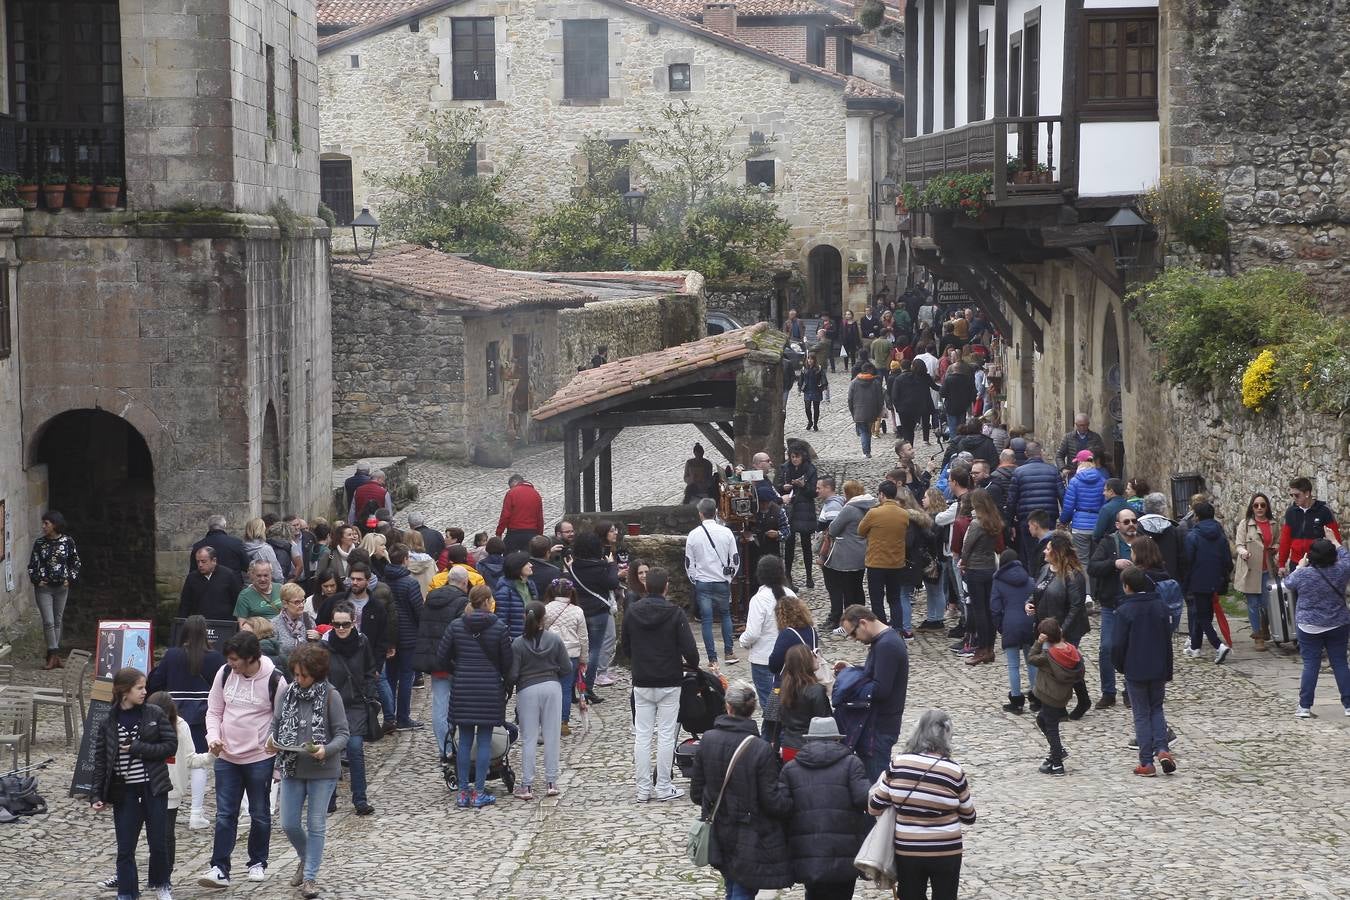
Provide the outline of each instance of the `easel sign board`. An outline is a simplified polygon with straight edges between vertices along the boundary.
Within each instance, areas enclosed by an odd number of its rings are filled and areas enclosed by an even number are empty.
[[[110,681],[119,669],[131,667],[147,672],[152,657],[153,623],[147,620],[99,620],[95,656],[95,679]]]

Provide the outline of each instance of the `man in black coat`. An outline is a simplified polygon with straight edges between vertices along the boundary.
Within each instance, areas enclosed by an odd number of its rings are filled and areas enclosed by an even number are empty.
[[[215,551],[217,564],[242,574],[248,569],[249,560],[241,539],[226,533],[227,519],[221,515],[212,515],[208,520],[208,530],[206,535],[192,546],[189,561],[189,572],[196,570],[196,552],[204,546],[209,546]]]
[[[631,660],[633,685],[635,778],[638,800],[672,800],[684,794],[670,782],[678,720],[679,702],[684,666],[697,670],[699,654],[686,614],[666,598],[669,574],[661,567],[651,567],[647,576],[648,595],[632,603],[624,615],[621,640],[622,652]],[[657,773],[654,790],[649,756],[654,731],[656,738]]]
[[[181,591],[178,617],[185,618],[194,615],[200,615],[209,620],[234,620],[233,611],[239,595],[243,588],[241,575],[235,570],[219,565],[216,551],[210,546],[204,546],[195,551],[196,570],[188,574]]]
[[[426,551],[434,560],[438,560],[446,547],[445,537],[440,531],[427,525],[423,516],[418,513],[409,513],[407,519],[409,528],[419,533],[423,539]]]
[[[344,503],[342,508],[346,510],[350,507],[357,488],[371,481],[371,465],[367,462],[359,462],[356,466],[354,474],[344,481]]]
[[[408,730],[419,727],[423,724],[411,719],[411,695],[415,675],[412,658],[417,645],[418,627],[423,606],[421,586],[406,567],[409,551],[407,546],[396,542],[388,549],[389,562],[385,570],[385,581],[391,592],[398,617],[397,638],[397,649],[386,675],[396,692],[396,725],[399,730]]]
[[[1117,512],[1114,531],[1098,542],[1091,555],[1087,568],[1094,600],[1101,609],[1098,652],[1102,694],[1095,707],[1099,709],[1115,706],[1117,693],[1116,674],[1111,655],[1114,642],[1116,610],[1121,597],[1121,572],[1131,566],[1132,552],[1131,546],[1137,538],[1137,516],[1133,509],[1125,507]]]
[[[563,577],[562,569],[549,561],[550,551],[554,545],[551,539],[542,535],[537,535],[531,539],[529,547],[530,559],[533,571],[529,579],[537,589],[538,597],[542,600],[547,589],[555,579]]]
[[[964,361],[958,361],[949,367],[944,378],[939,392],[944,401],[944,411],[947,418],[949,439],[955,439],[958,426],[966,420],[977,396],[977,392],[973,370]]]

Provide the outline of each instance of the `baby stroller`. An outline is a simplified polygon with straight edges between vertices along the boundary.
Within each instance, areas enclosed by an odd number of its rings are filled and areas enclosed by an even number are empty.
[[[679,724],[693,736],[677,744],[675,751],[675,763],[684,777],[691,777],[694,757],[698,747],[701,734],[712,728],[716,718],[725,711],[725,687],[721,676],[701,669],[685,670],[682,682],[678,720]]]
[[[516,784],[516,775],[509,761],[509,748],[518,740],[519,730],[513,723],[508,722],[493,729],[490,762],[486,780],[500,779],[508,792],[513,792]],[[459,788],[456,759],[457,755],[456,731],[452,725],[447,733],[446,742],[441,755],[441,768],[446,785],[453,792],[457,792]],[[469,773],[470,780],[476,780],[475,764],[470,760]]]

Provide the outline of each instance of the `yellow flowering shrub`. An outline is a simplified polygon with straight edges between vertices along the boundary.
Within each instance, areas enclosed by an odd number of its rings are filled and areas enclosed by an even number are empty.
[[[1276,389],[1275,377],[1276,359],[1275,355],[1271,350],[1267,349],[1260,352],[1246,367],[1241,380],[1243,406],[1257,413],[1263,412],[1266,404],[1274,393]]]

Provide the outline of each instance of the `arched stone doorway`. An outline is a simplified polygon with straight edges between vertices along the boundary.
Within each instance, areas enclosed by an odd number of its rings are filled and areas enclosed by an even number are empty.
[[[1103,408],[1106,414],[1102,426],[1102,435],[1111,456],[1110,468],[1119,477],[1125,477],[1125,447],[1122,394],[1123,375],[1121,354],[1115,314],[1108,309],[1103,327],[1101,371],[1103,375],[1102,390]]]
[[[884,276],[884,284],[891,292],[893,296],[898,293],[896,275],[896,257],[893,245],[888,244],[885,251],[883,268]]]
[[[261,445],[261,508],[263,514],[271,513],[279,516],[283,514],[282,508],[285,496],[279,432],[276,410],[273,404],[269,401],[264,415]]]
[[[82,560],[82,573],[66,607],[65,630],[68,644],[91,645],[98,618],[138,617],[154,618],[158,603],[155,578],[156,554],[156,518],[153,462],[145,439],[128,421],[101,409],[81,409],[59,413],[38,431],[30,460],[35,467],[46,467],[47,507],[63,513]]]
[[[808,255],[808,308],[802,311],[804,316],[813,318],[827,312],[836,318],[842,317],[843,269],[842,258],[838,249],[828,244],[822,244],[813,248]]]

